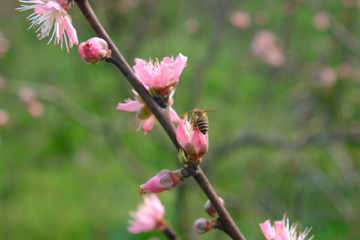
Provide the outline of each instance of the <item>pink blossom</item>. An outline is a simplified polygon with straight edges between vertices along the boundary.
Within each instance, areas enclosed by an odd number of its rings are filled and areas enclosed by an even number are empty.
[[[135,72],[141,81],[147,86],[155,89],[168,88],[173,86],[177,84],[180,76],[185,66],[188,58],[180,53],[174,61],[174,57],[164,57],[160,63],[157,59],[154,63],[150,58],[149,62],[139,58],[135,58],[136,65],[132,66]],[[162,90],[158,92],[162,94]]]
[[[274,222],[274,226],[271,226],[270,220],[267,220],[263,223],[259,224],[260,227],[264,235],[267,240],[305,240],[306,236],[307,236],[311,229],[306,228],[303,232],[298,234],[296,231],[297,225],[298,224],[292,224],[290,228],[289,219],[290,218],[287,218],[285,214],[282,220],[283,221],[276,221]],[[312,240],[314,236],[311,236],[308,240]]]
[[[125,103],[119,103],[116,109],[131,112],[137,112],[137,118],[141,120],[140,127],[136,130],[139,131],[141,127],[142,126],[145,131],[145,135],[147,130],[148,131],[152,129],[156,121],[154,116],[139,95],[135,92],[134,91],[136,100],[125,99]],[[180,122],[181,120],[175,110],[171,107],[169,107],[170,119],[174,122]],[[170,101],[170,106],[174,103],[172,98],[168,101]]]
[[[199,128],[197,126],[194,130],[193,124],[187,121],[187,119],[183,119],[179,124],[176,131],[176,135],[178,143],[182,146],[188,155],[189,156],[189,160],[201,160],[202,156],[208,151],[209,140],[208,139],[208,133],[204,134],[200,132]]]
[[[230,15],[230,21],[233,26],[239,29],[243,29],[246,28],[250,25],[250,21],[251,22],[249,13],[242,11],[238,11],[236,12],[232,12]]]
[[[36,92],[32,89],[27,87],[22,87],[18,92],[18,96],[21,101],[27,104],[29,104],[34,101],[36,100],[37,96]]]
[[[313,19],[315,27],[320,30],[324,30],[328,28],[330,23],[329,17],[327,13],[324,11],[319,11],[314,15]]]
[[[283,49],[276,45],[276,40],[275,36],[272,32],[264,30],[265,31],[260,31],[256,33],[252,42],[251,45],[252,50],[254,54],[258,56],[271,66],[276,67],[280,67],[285,64],[286,59],[284,54],[283,53]]]
[[[71,17],[66,13],[67,1],[63,0],[19,0],[19,2],[28,4],[30,5],[21,5],[21,7],[15,9],[19,12],[31,9],[34,9],[34,13],[31,14],[25,19],[32,22],[28,29],[33,29],[38,28],[35,32],[38,39],[39,40],[51,35],[49,34],[54,26],[48,45],[54,38],[54,45],[60,44],[62,51],[64,44],[68,52],[73,46],[73,44],[78,44],[78,40],[76,31],[71,22]]]
[[[101,38],[95,37],[93,37],[85,42],[81,43],[78,48],[78,51],[80,55],[84,62],[91,64],[96,64],[103,59],[109,57],[111,53],[112,52],[108,49],[108,45],[106,41]]]
[[[34,117],[39,117],[43,115],[44,109],[43,104],[41,102],[35,101],[33,101],[29,103],[27,107],[28,107],[28,112]]]
[[[174,188],[180,183],[181,179],[177,173],[177,172],[166,170],[168,169],[162,169],[157,175],[153,177],[144,184],[143,183],[140,187],[140,195],[148,193],[160,193],[164,191],[165,190],[170,190]]]
[[[328,87],[332,86],[336,83],[337,79],[337,73],[333,68],[329,67],[324,67],[320,69],[318,75],[319,73],[320,82],[322,86]]]
[[[214,229],[214,225],[213,221],[203,218],[198,218],[194,223],[193,227],[196,232],[200,234],[206,233],[207,232],[213,229]]]
[[[152,194],[148,197],[144,197],[144,202],[140,204],[137,211],[131,214],[133,220],[129,221],[131,225],[126,229],[131,233],[135,233],[146,232],[151,231],[157,228],[160,228],[166,224],[164,219],[165,209],[158,197],[154,194]]]
[[[0,126],[5,125],[9,122],[10,118],[10,117],[7,111],[0,109]]]

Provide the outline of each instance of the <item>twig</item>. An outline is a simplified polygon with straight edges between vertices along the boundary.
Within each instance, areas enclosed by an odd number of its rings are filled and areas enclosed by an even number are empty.
[[[162,233],[170,240],[180,240],[180,239],[175,232],[175,231],[168,226],[166,228],[161,230]]]
[[[106,61],[113,63],[123,74],[141,97],[162,126],[170,138],[177,150],[181,149],[176,138],[175,128],[169,117],[165,110],[160,107],[145,88],[141,82],[134,73],[129,65],[126,61],[101,25],[87,0],[77,0],[76,2],[79,8],[98,36],[104,39],[108,44],[112,52],[112,57]],[[224,225],[224,231],[233,239],[245,240],[244,237],[225,208],[220,202],[214,190],[199,166],[194,177],[198,183],[210,200],[218,213]]]

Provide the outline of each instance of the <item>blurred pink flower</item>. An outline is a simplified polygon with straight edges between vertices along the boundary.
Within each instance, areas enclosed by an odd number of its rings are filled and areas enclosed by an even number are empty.
[[[35,32],[39,41],[47,36],[50,36],[50,32],[54,26],[54,29],[48,42],[48,45],[54,38],[54,45],[60,44],[62,51],[64,44],[68,53],[73,46],[73,44],[78,44],[78,40],[76,31],[71,22],[71,17],[66,13],[67,4],[67,0],[17,0],[21,3],[31,4],[29,5],[21,5],[21,7],[15,9],[19,12],[27,10],[34,9],[34,13],[31,14],[25,19],[32,22],[28,29],[33,29],[38,28]]]
[[[108,44],[107,43],[104,39],[96,37],[92,37],[94,38],[89,39],[85,42],[83,42],[79,45],[78,50],[79,53],[83,61],[90,64],[96,64],[103,59],[110,56],[111,52],[108,48]]]
[[[235,11],[237,12],[232,12],[229,17],[230,19],[230,23],[235,27],[239,29],[243,29],[248,27],[250,25],[250,21],[251,22],[249,13],[242,11]]]
[[[260,227],[264,235],[267,240],[305,240],[306,237],[309,233],[311,229],[306,228],[303,232],[298,234],[296,231],[297,225],[298,224],[292,224],[290,228],[289,219],[284,215],[282,221],[276,221],[274,222],[274,226],[271,226],[270,220],[266,220],[264,223],[259,224]],[[312,240],[314,236],[311,236],[308,240]]]
[[[6,39],[2,33],[1,31],[0,33],[0,58],[2,57],[4,53],[8,51],[10,46],[10,41],[9,43],[8,39]]]
[[[140,195],[142,195],[148,193],[160,193],[164,191],[165,190],[170,190],[174,188],[181,182],[181,178],[178,176],[176,172],[167,170],[168,169],[162,169],[157,175],[153,177],[144,184],[143,183],[140,187]]]
[[[328,87],[334,85],[337,79],[337,74],[335,70],[333,68],[329,67],[323,67],[323,68],[319,70],[319,76],[321,85]]]
[[[313,19],[315,27],[316,28],[320,30],[324,30],[328,28],[330,23],[329,17],[327,13],[324,11],[319,11],[314,15]]]
[[[37,95],[33,89],[26,87],[22,87],[18,92],[18,96],[21,101],[27,104],[28,104],[36,100]]]
[[[187,59],[186,55],[185,57],[180,53],[175,59],[168,57],[164,57],[160,63],[157,59],[154,63],[150,58],[149,62],[139,58],[135,58],[136,65],[132,66],[135,72],[141,81],[147,86],[155,89],[167,87],[176,85],[183,70],[186,65]]]
[[[139,95],[134,91],[135,97],[136,100],[125,99],[125,103],[119,103],[116,109],[118,110],[122,110],[130,112],[137,112],[137,118],[141,120],[141,121],[139,128],[135,131],[139,131],[141,127],[142,126],[145,131],[145,135],[147,130],[148,131],[152,129],[156,121],[154,116]],[[169,109],[170,119],[174,122],[180,122],[181,120],[175,110],[171,107],[169,107]],[[173,100],[171,97],[169,100],[170,106],[173,104]]]
[[[10,118],[10,117],[7,111],[0,109],[0,126],[5,125],[9,122]]]
[[[135,233],[146,232],[151,231],[157,228],[160,228],[166,224],[164,219],[165,209],[158,197],[154,194],[152,194],[148,197],[144,197],[144,203],[140,204],[137,211],[129,214],[132,216],[133,220],[130,221],[131,226],[126,229],[131,233]]]
[[[199,21],[199,20],[192,18],[190,18],[185,22],[184,27],[185,31],[190,34],[194,34],[198,32],[200,29],[201,25]]]
[[[176,135],[178,143],[179,143],[186,152],[188,154],[189,160],[201,160],[202,156],[208,151],[209,142],[208,137],[208,133],[204,134],[200,132],[199,128],[197,126],[194,130],[193,124],[188,121],[186,120],[188,119],[183,119],[179,124],[176,131]]]
[[[41,102],[35,101],[33,101],[28,104],[28,110],[30,114],[34,117],[39,117],[43,115],[44,109],[43,104]]]
[[[258,56],[271,66],[276,67],[280,67],[284,65],[286,61],[285,55],[283,54],[283,50],[278,46],[277,46],[275,42],[276,40],[275,36],[272,32],[264,30],[256,33],[253,40],[251,44],[251,48],[254,54]]]

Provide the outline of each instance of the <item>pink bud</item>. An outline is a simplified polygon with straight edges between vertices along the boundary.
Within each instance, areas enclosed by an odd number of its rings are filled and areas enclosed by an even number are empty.
[[[98,63],[100,61],[111,56],[111,52],[108,48],[108,45],[106,41],[100,38],[96,37],[94,37],[84,42],[79,45],[78,51],[82,59],[87,63],[94,65]]]
[[[209,141],[208,138],[208,133],[205,134],[201,133],[199,129],[197,127],[194,131],[193,126],[193,125],[185,119],[183,119],[179,124],[176,131],[176,136],[179,143],[184,149],[188,155],[190,161],[196,161],[200,162],[202,157],[208,150]]]
[[[165,169],[160,171],[157,175],[153,177],[144,184],[143,183],[140,187],[140,195],[148,193],[160,193],[164,191],[165,190],[170,190],[174,188],[178,185],[181,180],[181,179],[176,172],[167,170],[168,169]]]
[[[209,216],[216,218],[217,217],[217,213],[210,200],[207,200],[205,204],[204,203],[204,207],[205,211],[209,214]],[[224,200],[220,197],[219,196],[219,200],[224,206]]]
[[[204,218],[200,218],[196,220],[193,226],[195,231],[200,234],[206,233],[207,232],[213,229],[214,229],[214,225],[213,221]]]

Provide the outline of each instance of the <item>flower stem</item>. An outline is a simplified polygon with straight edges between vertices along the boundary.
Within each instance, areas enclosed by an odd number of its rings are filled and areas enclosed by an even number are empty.
[[[123,74],[138,93],[155,116],[164,129],[178,151],[179,151],[180,147],[177,141],[176,136],[175,128],[169,117],[165,110],[158,105],[154,99],[144,87],[122,55],[106,32],[97,18],[88,1],[89,0],[76,0],[77,5],[87,20],[98,36],[102,38],[107,42],[112,53],[111,58],[105,60],[114,64]],[[216,193],[200,167],[196,166],[194,175],[193,176],[199,185],[203,190],[212,203],[218,214],[224,226],[224,232],[228,234],[232,239],[245,240],[245,238],[235,224],[229,213],[227,211],[223,204],[221,204]],[[177,240],[177,238],[169,238],[173,239]]]

